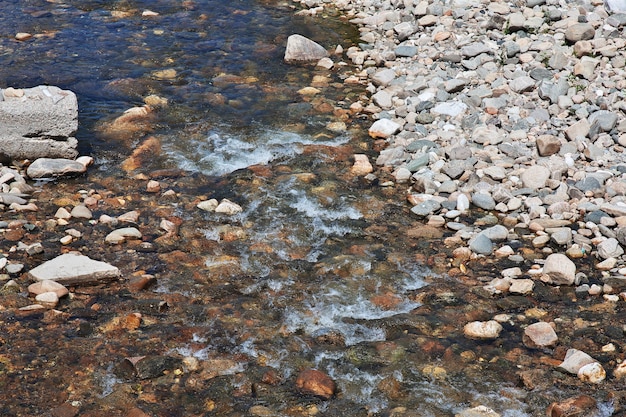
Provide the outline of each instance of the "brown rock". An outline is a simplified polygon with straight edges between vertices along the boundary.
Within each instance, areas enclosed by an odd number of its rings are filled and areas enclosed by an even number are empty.
[[[412,228],[407,231],[407,236],[411,238],[420,239],[437,239],[443,237],[443,231],[441,228],[427,225],[421,225],[416,227]]]
[[[63,403],[57,407],[52,410],[51,413],[52,417],[74,417],[78,414],[79,410],[75,407],[68,403]]]
[[[329,376],[319,370],[311,369],[306,369],[298,375],[295,383],[297,390],[304,394],[317,396],[326,399],[332,398],[336,391],[336,384]]]
[[[595,399],[586,395],[580,395],[580,396],[569,398],[560,402],[555,402],[550,405],[547,410],[547,417],[581,417],[590,415],[593,411],[597,409],[597,404]]]
[[[538,152],[540,156],[549,156],[558,153],[561,147],[561,142],[555,136],[549,135],[540,135],[536,140],[536,144]]]
[[[127,141],[133,138],[139,137],[153,130],[152,122],[153,118],[152,109],[148,106],[128,108],[123,114],[112,121],[104,125],[100,130],[108,137],[119,140]]]
[[[29,285],[28,290],[31,295],[39,295],[48,292],[52,292],[56,293],[57,297],[60,298],[68,294],[69,290],[63,285],[55,281],[49,280],[43,280]]]
[[[132,152],[131,156],[124,161],[121,166],[124,171],[129,172],[137,169],[150,161],[161,153],[161,142],[155,137],[151,136]]]
[[[140,313],[132,313],[120,319],[120,323],[121,327],[127,330],[135,330],[139,328],[141,324],[141,317],[142,317]]]
[[[126,417],[149,417],[151,416],[140,409],[135,407],[128,411],[128,412],[126,415]]]

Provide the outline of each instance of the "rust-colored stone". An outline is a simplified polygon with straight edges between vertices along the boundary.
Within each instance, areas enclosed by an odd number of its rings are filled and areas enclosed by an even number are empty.
[[[126,417],[150,417],[150,415],[146,413],[142,410],[138,408],[135,407],[135,408],[130,409],[126,415]]]
[[[395,294],[387,292],[387,293],[373,296],[370,300],[373,304],[384,309],[392,309],[402,302],[402,298]]]
[[[336,384],[328,375],[318,370],[312,369],[305,369],[297,377],[295,384],[296,388],[303,394],[318,396],[324,399],[329,399],[333,397],[336,391]]]
[[[74,417],[79,414],[78,413],[79,411],[77,407],[75,407],[68,403],[64,403],[59,406],[53,409],[51,412],[52,417]]]
[[[589,415],[594,410],[597,408],[597,403],[595,399],[586,395],[578,395],[580,396],[569,398],[560,402],[555,402],[550,405],[547,410],[547,417],[581,417]]]
[[[124,161],[121,166],[122,169],[127,172],[133,171],[157,157],[161,152],[161,143],[156,137],[150,136],[132,152],[131,156]]]

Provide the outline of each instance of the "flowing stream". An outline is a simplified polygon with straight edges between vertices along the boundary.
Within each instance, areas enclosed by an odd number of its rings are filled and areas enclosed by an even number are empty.
[[[44,83],[73,90],[79,96],[81,153],[95,156],[98,175],[115,175],[119,164],[143,138],[113,143],[98,133],[99,122],[111,120],[152,93],[168,100],[168,106],[161,111],[150,132],[162,142],[163,152],[144,169],[180,168],[201,175],[194,191],[206,198],[233,198],[244,210],[233,217],[180,210],[179,215],[190,224],[189,236],[202,240],[202,265],[175,271],[160,271],[155,296],[176,293],[205,300],[200,314],[190,305],[178,336],[168,339],[166,354],[203,361],[228,358],[231,363],[192,397],[172,393],[167,415],[243,415],[236,406],[220,411],[219,405],[262,370],[274,372],[282,382],[291,380],[303,366],[324,370],[338,385],[339,397],[327,401],[296,396],[288,383],[268,388],[258,383],[252,404],[262,404],[278,415],[315,415],[343,415],[450,416],[478,403],[487,405],[506,417],[530,416],[545,409],[545,403],[534,406],[524,391],[512,384],[504,365],[486,373],[469,364],[446,362],[445,352],[487,352],[486,348],[463,339],[440,338],[438,329],[460,327],[458,312],[444,318],[422,308],[421,289],[443,278],[426,267],[419,251],[437,253],[424,242],[407,242],[404,229],[411,224],[398,192],[386,195],[365,181],[347,176],[352,154],[368,139],[356,120],[342,132],[326,129],[336,118],[331,111],[320,111],[324,100],[304,99],[298,90],[313,83],[315,75],[326,77],[323,94],[330,103],[347,108],[364,90],[341,83],[350,70],[347,64],[331,71],[286,65],[281,61],[287,36],[297,32],[317,40],[330,50],[340,43],[346,49],[358,39],[358,31],[331,14],[324,19],[297,17],[293,5],[282,1],[79,0],[3,0],[0,5],[0,87],[29,87]],[[98,397],[106,401],[123,381],[111,364],[101,372]],[[441,297],[440,308],[461,311],[463,307]],[[16,32],[32,33],[36,36],[20,43],[14,39]],[[156,12],[157,16],[142,15],[145,10]]]

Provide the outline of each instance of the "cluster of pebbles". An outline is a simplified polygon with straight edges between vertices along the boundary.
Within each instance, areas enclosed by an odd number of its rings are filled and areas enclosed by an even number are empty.
[[[569,259],[594,256],[605,279],[618,287],[626,275],[624,248],[626,244],[626,51],[626,2],[529,0],[519,2],[454,0],[446,2],[422,0],[338,1],[333,2],[360,27],[362,44],[345,51],[354,64],[362,66],[361,78],[367,80],[371,101],[362,108],[376,119],[368,132],[383,148],[375,162],[383,173],[386,169],[392,176],[385,182],[379,173],[368,176],[390,185],[405,185],[412,213],[432,226],[446,228],[456,233],[445,242],[459,247],[457,256],[471,258],[494,255],[522,263],[524,258],[518,249],[527,244],[548,256],[554,252],[567,254],[556,262],[557,274],[567,274],[567,280],[551,280],[558,284],[585,284],[580,274],[572,273]],[[542,259],[529,272],[550,281],[550,275],[542,272]],[[308,0],[303,4],[314,11],[323,4]],[[481,221],[474,221],[477,213],[485,214]]]

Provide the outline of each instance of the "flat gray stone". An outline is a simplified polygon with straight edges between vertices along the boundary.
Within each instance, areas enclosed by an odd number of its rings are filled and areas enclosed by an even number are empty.
[[[493,251],[493,242],[485,234],[481,233],[472,238],[469,242],[469,247],[474,253],[486,255],[490,255]]]
[[[411,212],[421,217],[424,217],[437,211],[441,208],[441,204],[438,201],[430,199],[432,200],[427,200],[414,206],[411,210]]]
[[[76,175],[84,173],[87,169],[85,165],[70,159],[54,158],[38,158],[28,167],[26,173],[31,178],[48,178],[55,177]]]
[[[64,285],[71,285],[90,284],[102,281],[115,279],[121,276],[118,268],[105,262],[97,261],[90,258],[77,252],[70,252],[59,256],[38,266],[31,270],[28,274],[31,278],[37,281],[50,280],[58,282]]]
[[[469,58],[477,56],[483,53],[493,54],[493,50],[487,45],[481,42],[478,42],[462,47],[460,51],[462,56]]]

